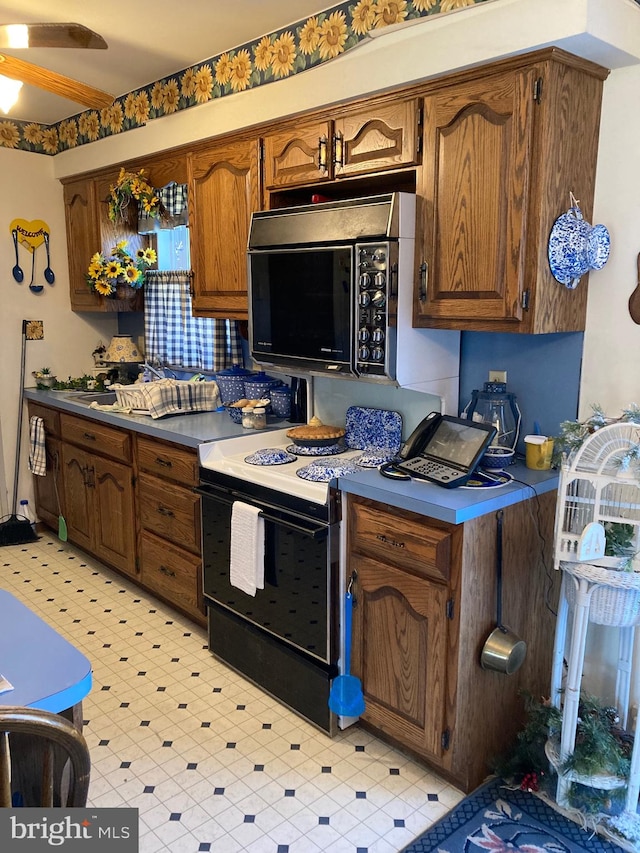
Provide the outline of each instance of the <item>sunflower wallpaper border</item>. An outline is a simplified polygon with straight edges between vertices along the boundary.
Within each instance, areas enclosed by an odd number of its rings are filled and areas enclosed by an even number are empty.
[[[357,0],[357,2],[343,2],[316,15],[210,58],[184,70],[117,98],[111,106],[100,110],[88,110],[51,125],[5,119],[0,120],[0,147],[53,155],[143,126],[149,121],[206,103],[212,100],[287,78],[337,57],[366,39],[369,31],[413,19],[446,13],[470,7],[489,0]]]

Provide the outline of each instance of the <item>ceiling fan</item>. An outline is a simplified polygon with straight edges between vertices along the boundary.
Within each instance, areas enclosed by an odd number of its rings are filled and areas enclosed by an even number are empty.
[[[107,49],[107,44],[101,36],[80,24],[74,23],[34,23],[32,24],[8,24],[0,25],[0,50],[19,48],[60,48]],[[35,86],[93,109],[98,109],[112,105],[115,96],[22,59],[0,52],[0,75]]]

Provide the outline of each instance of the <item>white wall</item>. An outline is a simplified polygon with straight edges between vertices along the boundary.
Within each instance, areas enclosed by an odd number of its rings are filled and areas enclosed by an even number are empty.
[[[53,176],[53,158],[25,152],[0,149],[0,232],[3,249],[1,256],[3,267],[0,318],[2,365],[0,372],[0,426],[6,484],[0,483],[0,492],[6,503],[1,512],[6,512],[7,493],[10,504],[13,486],[16,433],[21,392],[19,383],[22,327],[22,319],[44,320],[44,340],[26,342],[25,386],[36,384],[30,372],[47,365],[61,379],[81,375],[93,366],[92,352],[99,340],[108,341],[116,330],[117,314],[75,314],[70,311],[69,286],[62,186]],[[54,286],[46,284],[39,295],[29,290],[31,256],[24,247],[19,248],[20,264],[26,274],[23,284],[16,283],[11,273],[15,260],[9,225],[14,218],[44,220],[50,227],[51,267],[55,274]],[[33,507],[32,477],[27,468],[28,419],[25,406],[23,418],[23,440],[19,478],[18,499],[27,498]],[[43,245],[35,253],[36,271],[34,283],[44,283],[45,250]]]

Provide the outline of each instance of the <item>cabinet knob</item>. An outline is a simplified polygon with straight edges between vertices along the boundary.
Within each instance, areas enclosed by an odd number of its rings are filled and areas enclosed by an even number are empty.
[[[428,268],[428,264],[425,260],[420,266],[419,302],[426,302],[427,296]]]
[[[326,173],[327,171],[327,136],[323,136],[319,138],[318,145],[318,167],[319,171]]]
[[[159,571],[163,574],[170,577],[175,577],[175,573],[176,572],[161,564],[159,567]]]
[[[157,507],[157,509],[158,513],[166,517],[174,517],[174,512],[171,510],[161,505]]]
[[[168,467],[168,468],[172,467],[172,463],[169,460],[158,457],[157,456],[155,461],[159,466],[164,467]]]

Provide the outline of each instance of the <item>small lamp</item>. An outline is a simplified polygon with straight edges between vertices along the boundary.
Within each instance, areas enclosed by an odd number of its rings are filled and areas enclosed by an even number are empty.
[[[117,364],[119,368],[118,382],[122,383],[126,383],[128,379],[126,365],[137,364],[141,362],[143,358],[138,348],[134,343],[130,335],[114,335],[111,340],[104,356],[104,361],[108,363]]]

